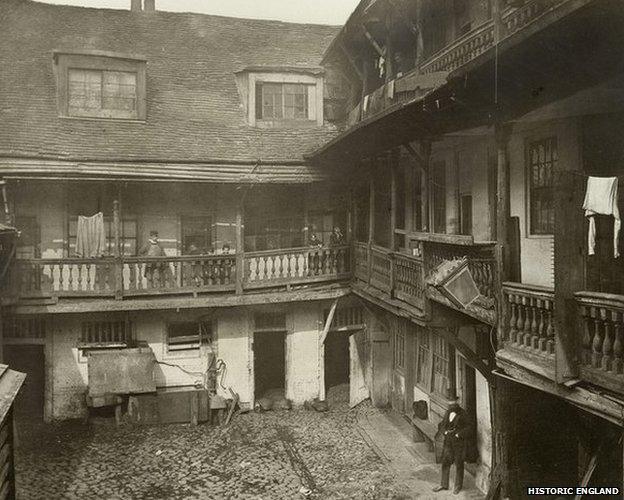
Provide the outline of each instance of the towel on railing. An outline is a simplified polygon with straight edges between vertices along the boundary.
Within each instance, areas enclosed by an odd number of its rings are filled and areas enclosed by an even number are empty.
[[[621,223],[618,205],[618,177],[588,177],[587,189],[582,209],[585,209],[585,216],[589,218],[588,247],[588,255],[595,255],[596,226],[595,215],[599,214],[604,215],[610,215],[614,217],[614,258],[618,258],[620,254],[618,246],[618,242]]]
[[[95,258],[103,256],[106,250],[106,237],[104,225],[104,215],[100,212],[91,217],[79,216],[77,222],[76,245],[76,253],[79,257],[88,258]]]

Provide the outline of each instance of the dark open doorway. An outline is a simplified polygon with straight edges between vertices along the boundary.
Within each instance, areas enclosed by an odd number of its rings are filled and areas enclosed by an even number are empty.
[[[20,372],[26,373],[27,377],[15,401],[15,417],[19,420],[42,420],[44,412],[45,366],[44,345],[4,345],[4,362],[10,366],[10,368]]]
[[[285,342],[286,332],[255,332],[254,337],[254,366],[255,398],[261,397],[270,390],[281,389],[285,389]]]
[[[350,380],[350,365],[349,342],[349,337],[346,332],[330,331],[325,342],[325,361],[324,365],[325,381],[325,387],[326,391],[333,387],[344,384],[348,384]]]

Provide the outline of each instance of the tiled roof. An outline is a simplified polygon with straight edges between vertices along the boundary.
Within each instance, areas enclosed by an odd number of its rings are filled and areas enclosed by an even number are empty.
[[[337,27],[221,17],[187,13],[154,12],[150,13],[51,5],[24,0],[1,0],[0,5],[0,156],[39,156],[56,159],[127,161],[207,162],[216,161],[257,162],[275,163],[299,160],[336,134],[333,126],[297,129],[258,129],[247,125],[241,98],[237,89],[235,73],[252,67],[306,67],[317,70],[324,51],[338,31]],[[147,58],[147,123],[59,118],[52,53],[56,51],[94,50],[140,54]]]

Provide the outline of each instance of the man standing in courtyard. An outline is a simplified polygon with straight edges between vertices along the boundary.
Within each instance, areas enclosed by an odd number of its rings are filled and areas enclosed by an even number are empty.
[[[459,400],[455,400],[448,409],[439,425],[436,437],[436,443],[439,437],[443,442],[441,473],[441,484],[432,490],[436,492],[449,489],[449,479],[451,466],[454,462],[456,468],[455,475],[454,493],[458,494],[461,490],[463,486],[464,464],[466,453],[466,439],[469,433],[470,426],[468,421],[468,417],[465,411],[459,404]]]

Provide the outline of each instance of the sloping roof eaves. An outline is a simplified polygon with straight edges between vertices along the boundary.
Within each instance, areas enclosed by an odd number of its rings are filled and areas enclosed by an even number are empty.
[[[240,184],[261,182],[266,183],[296,184],[323,181],[326,177],[320,169],[303,163],[273,164],[254,163],[250,164],[215,163],[211,164],[197,163],[178,164],[170,163],[135,163],[81,162],[0,158],[0,175],[6,179],[25,179],[29,178],[50,179],[103,179],[137,181],[189,181],[211,183],[235,183]]]

